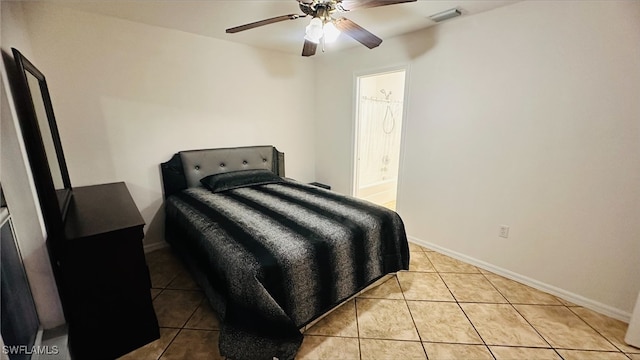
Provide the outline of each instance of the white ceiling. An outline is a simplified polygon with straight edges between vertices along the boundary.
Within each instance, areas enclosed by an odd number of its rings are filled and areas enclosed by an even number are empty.
[[[79,1],[57,0],[57,4],[77,10],[96,13],[151,25],[174,29],[201,35],[294,54],[301,54],[305,28],[309,21],[308,17],[295,20],[289,20],[233,34],[226,34],[224,29],[276,16],[290,14],[302,14],[296,0],[198,0],[135,0]],[[517,2],[518,0],[419,0],[415,2],[356,10],[345,13],[337,13],[336,16],[345,16],[381,38],[385,39],[435,25],[428,17],[436,13],[453,8],[459,8],[465,17]],[[331,45],[331,51],[352,46],[362,46],[354,40],[342,34],[336,43]]]

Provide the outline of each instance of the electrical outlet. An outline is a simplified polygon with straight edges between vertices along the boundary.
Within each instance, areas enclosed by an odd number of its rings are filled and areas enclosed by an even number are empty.
[[[508,238],[509,236],[509,226],[503,225],[502,224],[499,228],[499,236],[504,238]]]

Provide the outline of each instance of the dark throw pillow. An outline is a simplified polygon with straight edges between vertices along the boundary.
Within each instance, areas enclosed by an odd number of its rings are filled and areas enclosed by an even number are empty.
[[[200,180],[204,187],[215,193],[221,192],[237,188],[283,182],[283,179],[267,169],[256,169],[254,170],[244,170],[220,173],[207,176]]]

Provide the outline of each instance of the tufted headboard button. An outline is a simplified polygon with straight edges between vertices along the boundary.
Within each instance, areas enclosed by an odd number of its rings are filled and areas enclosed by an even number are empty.
[[[194,170],[199,170],[200,168],[199,164],[198,166],[197,164],[194,168],[196,169]]]
[[[267,161],[266,157],[265,159],[264,157],[262,160],[263,163],[266,163]]]
[[[221,167],[225,167],[225,163],[220,163],[220,167],[223,168]]]
[[[243,162],[243,165],[247,165],[248,163],[245,159]]]

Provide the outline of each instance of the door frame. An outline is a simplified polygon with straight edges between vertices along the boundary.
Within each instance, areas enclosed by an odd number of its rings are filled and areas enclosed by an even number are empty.
[[[359,78],[364,77],[396,72],[405,71],[403,105],[400,140],[400,156],[398,164],[398,178],[397,182],[398,194],[400,188],[404,165],[404,153],[405,149],[406,129],[409,82],[410,67],[408,63],[402,63],[385,67],[374,68],[366,70],[354,72],[353,77],[353,95],[351,153],[350,173],[351,189],[351,196],[356,196],[358,187],[358,150],[359,120],[359,105],[360,93]]]

